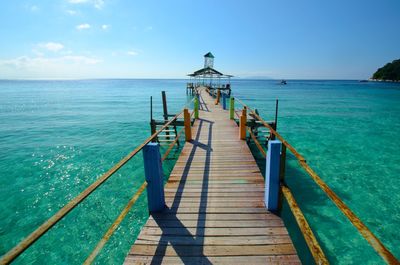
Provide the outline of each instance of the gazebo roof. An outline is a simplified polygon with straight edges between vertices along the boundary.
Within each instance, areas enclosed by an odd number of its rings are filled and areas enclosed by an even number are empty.
[[[230,75],[225,75],[222,73],[210,67],[205,67],[207,68],[203,68],[199,70],[198,70],[191,74],[188,74],[188,76],[193,77],[201,77],[201,76],[210,78],[217,77],[233,77]]]
[[[214,58],[213,54],[210,52],[208,52],[208,53],[203,56],[205,57]]]
[[[220,72],[210,67],[206,67],[206,68],[201,69],[194,72],[195,77],[196,76],[201,75],[216,75],[220,76],[224,75]]]

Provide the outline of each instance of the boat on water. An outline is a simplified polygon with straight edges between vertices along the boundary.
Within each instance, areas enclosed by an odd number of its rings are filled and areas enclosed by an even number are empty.
[[[281,80],[280,84],[282,85],[286,85],[287,84],[286,80]]]

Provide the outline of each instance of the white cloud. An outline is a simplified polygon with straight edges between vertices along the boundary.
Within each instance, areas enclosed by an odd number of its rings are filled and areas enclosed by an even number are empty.
[[[94,3],[95,8],[100,9],[103,7],[104,3],[104,1],[102,0],[95,0],[93,1]]]
[[[39,7],[35,5],[32,5],[30,8],[31,11],[34,12],[39,11]]]
[[[69,0],[67,1],[71,4],[89,4],[93,5],[96,9],[102,9],[104,5],[104,0]]]
[[[50,42],[46,43],[39,44],[39,47],[46,49],[53,52],[57,52],[63,49],[64,47],[65,46],[60,43]]]
[[[77,31],[78,30],[82,30],[91,28],[90,24],[84,23],[86,24],[81,24],[76,26]]]
[[[40,11],[40,8],[36,5],[25,4],[23,7],[28,10],[32,12],[36,12]]]
[[[86,3],[90,1],[88,0],[69,0],[68,2],[72,4]]]
[[[78,14],[78,12],[74,10],[66,10],[66,14],[67,13],[72,16],[73,16]]]
[[[51,57],[45,57],[41,56],[35,57],[23,56],[6,60],[0,60],[0,78],[55,78],[84,77],[90,73],[97,72],[99,68],[98,64],[102,62],[100,59],[91,57],[66,55],[67,56]]]
[[[110,27],[110,25],[104,24],[100,27],[104,30],[108,30]]]
[[[139,54],[138,53],[134,51],[128,51],[127,54],[131,56],[135,56]]]
[[[33,57],[23,56],[12,59],[6,60],[0,60],[0,66],[12,66],[18,68],[40,67],[44,65],[50,65],[59,63],[64,64],[68,63],[71,64],[98,64],[102,60],[94,58],[85,56],[80,56],[66,55],[68,56],[54,57]]]

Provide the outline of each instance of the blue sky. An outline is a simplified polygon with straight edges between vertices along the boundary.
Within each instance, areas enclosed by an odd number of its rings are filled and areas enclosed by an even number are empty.
[[[185,78],[186,74],[202,67],[204,54],[210,50],[215,56],[215,69],[243,78],[249,77],[317,79],[366,79],[378,68],[389,61],[400,58],[400,1],[396,0],[349,0],[322,1],[318,0],[245,1],[239,0],[224,1],[152,0],[143,1],[131,0],[24,0],[18,1],[0,1],[0,78],[150,78]]]

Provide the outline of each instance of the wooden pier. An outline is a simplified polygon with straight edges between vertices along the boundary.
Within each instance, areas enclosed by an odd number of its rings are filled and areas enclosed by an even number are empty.
[[[187,105],[178,114],[168,114],[165,93],[163,93],[164,120],[154,121],[151,108],[150,114],[151,135],[112,167],[105,172],[0,258],[0,265],[12,263],[16,259],[101,186],[134,157],[139,154],[143,154],[145,180],[132,196],[82,264],[93,264],[107,243],[143,192],[147,189],[148,207],[151,215],[125,259],[125,264],[293,264],[300,264],[300,260],[281,218],[265,209],[276,212],[280,211],[283,199],[285,200],[316,264],[330,264],[323,250],[284,179],[286,170],[286,152],[290,152],[304,171],[337,207],[348,220],[387,264],[400,265],[400,261],[389,250],[308,164],[306,159],[287,141],[277,131],[277,103],[275,113],[275,121],[269,122],[264,121],[257,111],[237,98],[230,97],[230,85],[213,87],[211,84],[199,89],[215,73],[215,78],[230,77],[219,72],[212,68],[212,53],[205,54],[205,67],[190,76],[195,83],[190,84],[191,93],[196,94],[200,91],[199,99],[195,94],[193,110],[190,114]],[[184,132],[186,142],[165,187],[163,180],[162,163],[168,156],[175,145],[179,145],[180,137]],[[266,160],[265,182],[246,141],[252,141]],[[160,142],[169,142],[168,148],[161,157]],[[262,146],[260,139],[267,140],[268,147]],[[234,108],[237,103],[243,106],[241,110]],[[229,111],[226,107],[229,99]],[[183,126],[178,132],[177,126]],[[219,100],[223,101],[217,106]]]
[[[215,105],[214,99],[203,90],[200,95],[200,114],[192,128],[192,140],[186,143],[165,187],[166,209],[161,212],[152,214],[143,228],[125,260],[125,264],[157,264],[161,263],[174,264],[264,264],[268,263],[291,264],[301,264],[296,251],[281,218],[267,211],[264,204],[264,180],[246,142],[240,139],[237,124],[229,118],[229,111],[225,110],[219,105]]]

